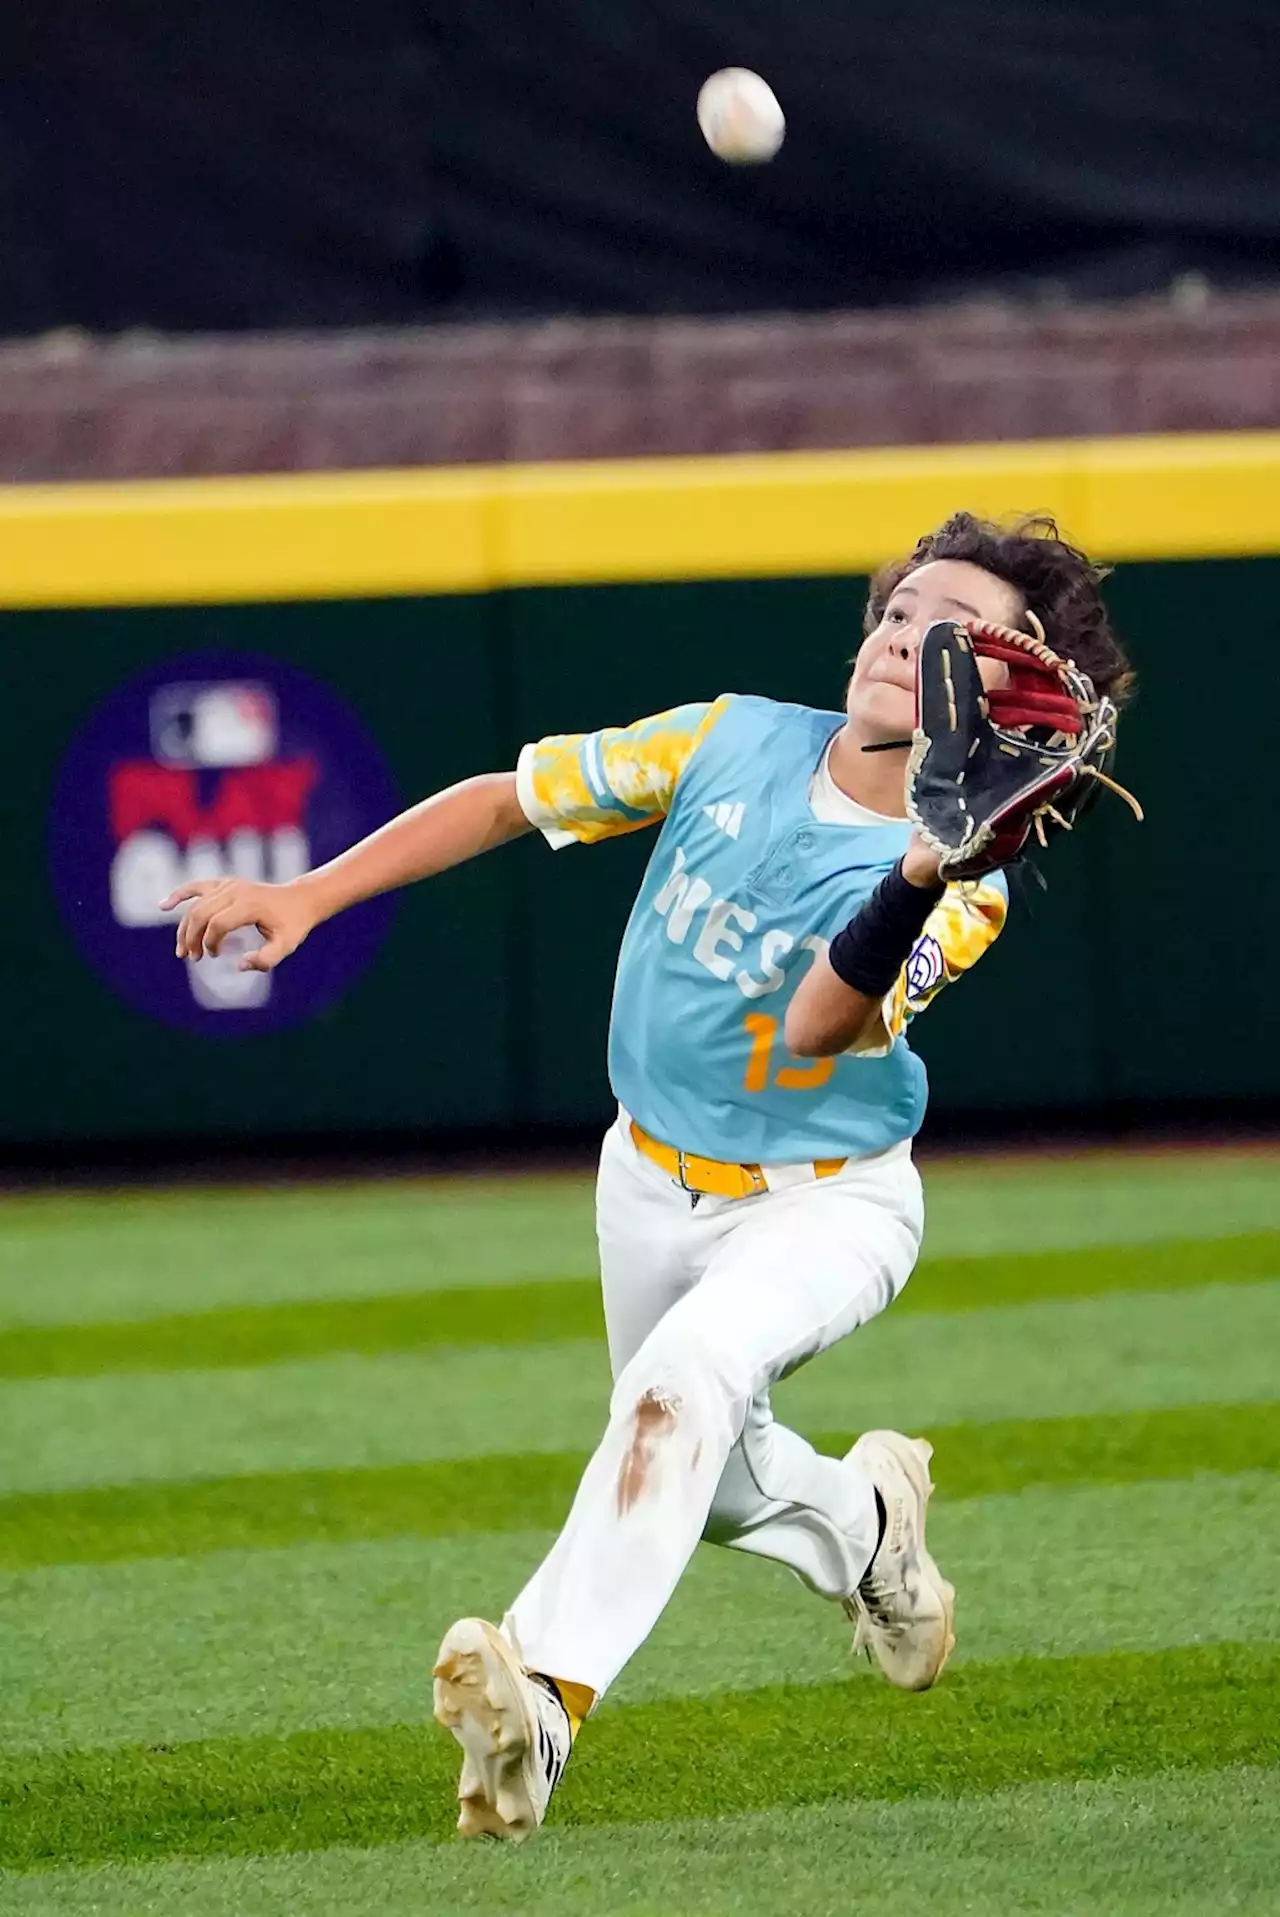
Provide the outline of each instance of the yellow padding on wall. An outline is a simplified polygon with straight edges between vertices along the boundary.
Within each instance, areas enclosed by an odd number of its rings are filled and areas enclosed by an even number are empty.
[[[1059,447],[1039,444],[1002,447],[939,448],[630,462],[521,469],[510,474],[507,512],[499,517],[499,565],[507,581],[518,584],[863,572],[902,550],[961,503],[988,514],[1015,511],[1028,505],[1068,515],[1073,502]]]
[[[0,488],[0,604],[8,607],[209,603],[264,600],[298,600],[486,590],[493,573],[484,538],[490,499],[479,468],[447,473],[397,472]]]
[[[0,488],[0,606],[23,607],[325,599],[485,591],[517,586],[864,572],[910,546],[918,535],[960,505],[999,516],[1023,510],[1049,510],[1089,552],[1114,561],[1280,553],[1280,433],[1034,442],[1022,444],[112,484]]]
[[[1081,467],[1079,508],[1082,544],[1113,560],[1280,554],[1280,433],[1207,436],[1172,436],[1082,442],[1090,452]]]

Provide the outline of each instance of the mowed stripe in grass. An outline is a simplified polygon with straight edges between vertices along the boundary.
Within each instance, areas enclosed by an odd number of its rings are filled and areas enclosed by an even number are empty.
[[[675,1912],[688,1917],[839,1917],[880,1908],[932,1917],[1011,1917],[1011,1913],[1086,1917],[1273,1917],[1280,1870],[1280,1792],[1275,1771],[1235,1766],[1096,1780],[1069,1779],[1015,1787],[986,1795],[823,1804],[801,1808],[592,1828],[544,1828],[537,1842],[520,1847],[411,1841],[364,1850],[351,1846],[250,1858],[165,1859],[0,1875],[0,1906],[13,1917],[135,1917],[144,1912],[200,1917],[289,1912],[292,1917],[386,1917],[386,1913],[482,1911],[493,1917],[616,1917]]]
[[[420,1292],[436,1285],[484,1287],[588,1274],[594,1265],[594,1204],[591,1178],[558,1174],[415,1182],[372,1178],[338,1186],[309,1181],[248,1191],[146,1188],[19,1195],[0,1198],[0,1323],[23,1324],[156,1316],[199,1300],[205,1307]],[[1256,1209],[1220,1229],[1254,1228],[1277,1221]],[[1263,1202],[1244,1167],[1243,1201]]]
[[[0,1566],[11,1571],[49,1565],[198,1555],[218,1550],[371,1540],[402,1535],[424,1537],[557,1528],[564,1519],[587,1457],[585,1452],[502,1455],[371,1469],[309,1471],[103,1487],[0,1498]],[[1280,1469],[1280,1404],[1189,1407],[1107,1416],[933,1427],[935,1481],[946,1499],[1016,1491],[1029,1486],[1086,1482],[1109,1484]],[[849,1431],[814,1436],[818,1449],[841,1456],[857,1435]]]
[[[6,1666],[3,1744],[13,1753],[401,1725],[429,1715],[431,1658],[445,1628],[458,1615],[500,1616],[550,1547],[550,1529],[425,1539],[411,1538],[49,1568],[0,1579]],[[938,1504],[929,1524],[932,1547],[959,1591],[957,1664],[988,1664],[1023,1656],[1057,1658],[1264,1640],[1272,1635],[1280,1567],[1280,1473],[1255,1473],[1144,1485],[1040,1487],[1005,1496]],[[609,1706],[790,1685],[850,1684],[858,1693],[882,1681],[866,1661],[851,1663],[849,1622],[774,1566],[710,1547],[697,1551],[653,1634],[622,1674]],[[1193,1524],[1197,1553],[1185,1548]]]
[[[181,1188],[16,1195],[0,1198],[0,1323],[18,1325],[142,1319],[190,1309],[361,1297],[587,1277],[595,1270],[593,1179],[587,1174],[418,1181],[381,1180],[244,1190]],[[1175,1152],[1164,1156],[1099,1154],[929,1161],[924,1168],[928,1207],[927,1255],[938,1260],[1228,1235],[1280,1228],[1280,1181],[1275,1154]]]
[[[340,1353],[371,1355],[428,1348],[505,1347],[604,1337],[599,1285],[595,1280],[563,1280],[512,1286],[397,1293],[382,1297],[237,1308],[156,1318],[65,1326],[27,1326],[0,1332],[0,1378],[77,1377],[116,1372],[236,1368],[304,1360]],[[1280,1254],[1271,1261],[1280,1276]]]
[[[550,1454],[591,1450],[600,1437],[610,1390],[604,1346],[585,1340],[574,1343],[355,1355],[238,1369],[7,1381],[0,1385],[0,1494],[34,1493],[130,1482],[392,1465],[510,1453]],[[787,1379],[774,1394],[780,1418],[801,1430],[831,1431],[882,1426],[928,1430],[939,1425],[1121,1413],[1208,1402],[1273,1402],[1280,1398],[1280,1282],[1255,1282],[1182,1291],[1040,1301],[953,1314],[891,1311]]]
[[[1062,1659],[1021,1659],[958,1671],[927,1697],[908,1698],[879,1685],[784,1687],[606,1710],[590,1725],[557,1800],[555,1822],[559,1827],[619,1825],[846,1800],[958,1797],[1028,1783],[1273,1762],[1280,1697],[1280,1647],[1240,1645]],[[456,1778],[456,1748],[434,1726],[417,1724],[376,1731],[302,1733],[285,1737],[83,1751],[0,1762],[0,1865],[27,1870],[95,1860],[254,1854],[449,1835]]]
[[[449,1289],[366,1298],[264,1306],[68,1326],[29,1325],[0,1333],[0,1378],[85,1376],[122,1371],[234,1368],[310,1359],[334,1353],[374,1354],[423,1348],[516,1346],[604,1336],[599,1287],[595,1281],[565,1280],[484,1289]],[[896,1312],[954,1312],[1036,1300],[1173,1290],[1280,1278],[1280,1232],[1260,1232],[1216,1240],[1191,1240],[981,1259],[925,1261],[895,1305]]]

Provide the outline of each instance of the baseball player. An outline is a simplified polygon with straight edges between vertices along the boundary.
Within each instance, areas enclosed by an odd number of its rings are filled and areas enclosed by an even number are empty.
[[[700,1538],[779,1562],[845,1612],[891,1684],[917,1691],[935,1682],[954,1645],[954,1592],[925,1545],[931,1446],[893,1431],[867,1431],[843,1459],[823,1455],[772,1416],[770,1386],[882,1312],[906,1285],[920,1248],[924,1209],[910,1145],[925,1112],[926,1073],[905,1039],[909,1023],[988,949],[1004,924],[1008,894],[999,866],[1046,817],[1063,824],[1104,761],[1129,674],[1098,594],[1099,572],[1044,520],[1002,528],[959,513],[874,580],[843,714],[728,694],[617,728],[545,738],[523,748],[516,771],[474,777],[417,805],[329,864],[281,887],[237,879],[187,884],[165,903],[185,906],[176,953],[196,962],[238,928],[256,924],[266,942],[241,964],[269,971],[335,912],[538,829],[555,848],[661,826],[619,955],[608,1056],[619,1116],[604,1141],[597,1188],[600,1267],[614,1388],[606,1427],[558,1540],[499,1625],[463,1618],[446,1633],[435,1668],[435,1714],[461,1744],[460,1831],[520,1838],[541,1825],[582,1723],[656,1624]]]

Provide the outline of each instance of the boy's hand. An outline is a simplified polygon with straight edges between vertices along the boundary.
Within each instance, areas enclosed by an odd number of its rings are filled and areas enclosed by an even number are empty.
[[[299,947],[319,919],[307,892],[295,883],[275,884],[234,879],[194,881],[174,891],[160,904],[165,912],[191,901],[176,930],[176,957],[198,961],[205,954],[216,956],[225,937],[239,929],[255,925],[266,943],[240,959],[237,970],[269,972]]]

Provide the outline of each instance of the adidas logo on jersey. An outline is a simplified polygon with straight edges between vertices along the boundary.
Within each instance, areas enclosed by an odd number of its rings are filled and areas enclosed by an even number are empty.
[[[705,805],[702,809],[705,816],[720,830],[735,840],[739,837],[745,814],[745,802],[718,802]]]

